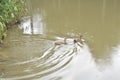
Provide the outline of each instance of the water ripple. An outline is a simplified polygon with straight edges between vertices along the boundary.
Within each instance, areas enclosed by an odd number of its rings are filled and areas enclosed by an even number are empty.
[[[65,67],[70,63],[72,59],[75,54],[75,48],[76,48],[74,44],[72,45],[64,45],[54,46],[44,51],[41,56],[32,58],[32,59],[27,60],[19,62],[19,61],[12,64],[8,66],[5,67],[9,67],[7,74],[3,74],[5,75],[1,77],[1,79],[10,80],[16,80],[23,79],[21,80],[25,79],[23,80],[27,79],[25,80],[32,78],[38,77],[42,77],[53,73],[58,71],[59,70],[64,69],[64,67]],[[18,69],[19,67],[19,70],[15,70],[16,68]]]

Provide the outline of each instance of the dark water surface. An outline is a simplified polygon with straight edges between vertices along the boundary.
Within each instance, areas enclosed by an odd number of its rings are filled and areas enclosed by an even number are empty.
[[[5,45],[0,51],[0,57],[2,53],[4,58],[0,63],[0,80],[120,80],[120,63],[119,65],[120,59],[120,22],[120,0],[27,0],[27,4],[31,14],[33,14],[33,27],[30,26],[30,17],[25,17],[22,21],[20,25],[14,27],[9,30],[7,39],[5,41]],[[60,45],[54,46],[54,42],[59,39],[64,39],[64,37],[71,39],[75,37],[79,37],[82,33],[86,41],[83,48],[76,44],[72,44]]]

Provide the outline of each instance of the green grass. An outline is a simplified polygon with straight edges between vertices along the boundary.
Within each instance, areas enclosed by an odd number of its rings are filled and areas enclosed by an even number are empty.
[[[25,13],[24,14],[25,10],[25,0],[0,0],[0,43],[2,43],[3,39],[7,34],[7,24],[18,21]]]

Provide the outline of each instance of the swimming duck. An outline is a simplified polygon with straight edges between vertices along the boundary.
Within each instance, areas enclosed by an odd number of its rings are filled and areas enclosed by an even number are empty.
[[[82,46],[83,45],[85,40],[83,39],[83,35],[80,35],[80,38],[68,39],[70,38],[66,39],[68,38],[63,38],[65,39],[57,41],[56,40],[55,45],[68,44],[74,44],[79,42]]]
[[[66,38],[63,39],[65,40],[57,41],[56,40],[55,45],[67,44],[66,43]]]
[[[83,35],[80,35],[80,38],[76,38],[74,39],[74,43],[80,42],[78,43],[84,44],[85,40],[84,41]]]

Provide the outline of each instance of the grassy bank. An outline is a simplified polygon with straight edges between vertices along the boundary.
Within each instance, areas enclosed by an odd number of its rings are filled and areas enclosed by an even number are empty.
[[[8,25],[16,23],[18,21],[19,21],[20,18],[24,15],[25,15],[25,0],[0,0],[0,45],[2,43],[4,38],[6,37],[8,28]]]

